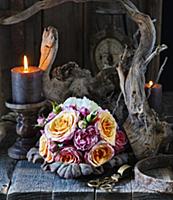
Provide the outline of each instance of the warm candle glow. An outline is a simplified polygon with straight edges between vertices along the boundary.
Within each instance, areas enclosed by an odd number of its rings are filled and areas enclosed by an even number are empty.
[[[28,72],[28,65],[27,56],[24,55],[24,72]]]
[[[148,83],[149,87],[150,88],[154,85],[153,81],[149,81],[149,85]]]

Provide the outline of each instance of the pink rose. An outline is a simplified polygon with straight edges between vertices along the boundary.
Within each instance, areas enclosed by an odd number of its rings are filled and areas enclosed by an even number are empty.
[[[37,120],[38,125],[41,127],[43,127],[44,126],[46,122],[46,118],[43,116],[39,116]]]
[[[49,113],[49,114],[46,120],[48,121],[46,122],[48,122],[54,118],[57,114],[56,114],[53,112]]]
[[[55,158],[55,161],[58,162],[69,163],[67,164],[74,163],[80,163],[81,161],[80,155],[74,147],[70,146],[65,146],[67,147],[62,148],[59,153]]]
[[[91,125],[92,126],[89,126],[85,129],[79,129],[75,131],[74,138],[74,146],[79,150],[83,151],[90,150],[92,146],[93,146],[98,142],[99,138],[98,139],[99,134],[95,128],[95,127]]]
[[[124,147],[127,143],[127,139],[125,133],[122,131],[117,131],[116,139],[115,144],[115,149],[116,153],[119,153],[123,151],[125,147]]]
[[[48,149],[53,153],[57,152],[59,147],[58,148],[58,144],[53,141],[49,140],[48,143]]]
[[[85,116],[89,115],[90,111],[85,107],[81,107],[79,111],[81,116],[83,117],[87,117]]]
[[[102,165],[109,161],[114,155],[114,150],[112,146],[108,143],[102,140],[103,141],[101,141],[92,147],[90,151],[85,153],[85,158],[86,162],[90,163],[92,166],[97,167]]]

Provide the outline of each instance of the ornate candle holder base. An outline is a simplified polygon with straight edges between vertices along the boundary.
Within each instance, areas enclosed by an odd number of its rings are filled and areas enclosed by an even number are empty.
[[[41,101],[43,102],[28,104],[16,104],[8,102],[5,103],[7,108],[11,109],[12,110],[17,113],[17,119],[16,130],[18,137],[16,140],[16,141],[13,146],[8,149],[8,154],[11,158],[19,160],[22,159],[26,159],[26,155],[29,149],[34,146],[37,139],[36,135],[37,133],[37,129],[34,128],[34,126],[37,122],[37,115],[40,108],[44,105],[46,101]]]

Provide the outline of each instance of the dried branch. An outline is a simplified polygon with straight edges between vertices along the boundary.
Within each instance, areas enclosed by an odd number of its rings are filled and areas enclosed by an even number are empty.
[[[115,115],[115,113],[119,106],[119,103],[123,93],[122,94],[122,90],[118,96],[116,103],[116,105],[112,112],[113,115]]]
[[[139,28],[138,28],[135,33],[134,33],[132,37],[133,39],[133,45],[136,49],[138,46],[138,36],[140,35],[140,31]],[[152,22],[154,23],[158,20],[155,19],[153,19]]]
[[[163,63],[160,68],[158,75],[155,82],[158,83],[161,75],[163,71],[165,65],[166,65],[168,58],[169,57],[166,57]]]
[[[153,58],[158,55],[163,51],[168,48],[168,46],[164,44],[157,46],[155,50],[153,51],[151,55],[149,55],[147,59],[145,61],[145,66],[148,65]]]
[[[123,83],[122,80],[120,72],[119,74],[120,82],[124,86],[122,91],[125,96],[125,103],[127,107],[129,114],[128,118],[123,125],[135,155],[139,159],[150,156],[155,155],[158,151],[161,146],[165,144],[172,139],[172,131],[169,126],[166,122],[162,122],[158,119],[156,114],[149,107],[147,102],[144,88],[145,82],[145,73],[147,65],[152,59],[156,55],[157,55],[162,51],[168,47],[164,45],[159,46],[153,51],[156,39],[156,33],[154,25],[150,17],[146,14],[142,13],[134,6],[130,0],[121,0],[123,6],[128,14],[129,14],[133,21],[137,23],[140,33],[140,37],[139,44],[132,59],[130,68],[128,72],[127,76],[123,76]]]
[[[119,76],[120,82],[120,87],[124,97],[124,98],[126,102],[125,87],[125,78],[123,70],[123,63],[127,55],[127,45],[125,45],[125,48],[120,60],[118,64],[118,67],[116,68]]]
[[[45,10],[62,4],[68,2],[80,3],[91,2],[97,2],[101,0],[42,0],[44,1],[39,1],[34,4],[28,8],[12,16],[5,18],[0,18],[0,24],[3,25],[10,25],[18,23],[24,21],[32,16],[42,10]],[[107,2],[107,0],[102,0],[102,2]]]

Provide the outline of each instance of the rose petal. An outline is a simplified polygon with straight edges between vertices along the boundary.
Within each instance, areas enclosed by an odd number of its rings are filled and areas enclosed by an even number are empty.
[[[125,146],[127,143],[127,139],[125,133],[122,131],[117,131],[116,140],[115,145],[115,149],[117,153],[118,153],[122,152],[125,148]]]
[[[68,164],[73,163],[80,163],[81,161],[80,155],[76,150],[75,148],[71,146],[67,146],[67,147],[62,148],[58,154],[55,158],[55,161],[59,162],[68,163]]]
[[[75,131],[74,138],[74,146],[79,150],[83,151],[90,150],[92,147],[93,146],[98,142],[99,138],[99,134],[97,130],[96,130],[94,126],[89,126],[85,129],[79,129]]]
[[[106,142],[104,141],[100,141],[100,142],[93,146],[91,150],[85,154],[85,158],[87,162],[88,162],[95,167],[101,166],[102,165],[110,160],[114,155],[114,150],[112,146]]]
[[[115,146],[116,131],[117,125],[116,121],[115,120],[112,115],[111,115],[109,111],[105,110],[106,111],[100,111],[98,115],[98,119],[99,118],[96,125],[100,133],[100,137],[107,142],[113,146]]]
[[[48,144],[48,140],[44,134],[40,137],[39,144],[39,152],[42,157],[44,157],[45,161],[49,163],[53,162],[54,159],[53,154],[49,149]]]
[[[69,110],[64,110],[62,111],[47,124],[46,125],[44,130],[45,130],[46,137],[54,141],[60,142],[60,143],[65,141],[67,140],[71,140],[72,136],[73,137],[75,129],[76,129],[78,118],[79,120],[79,114],[78,112],[71,109],[67,109]]]

